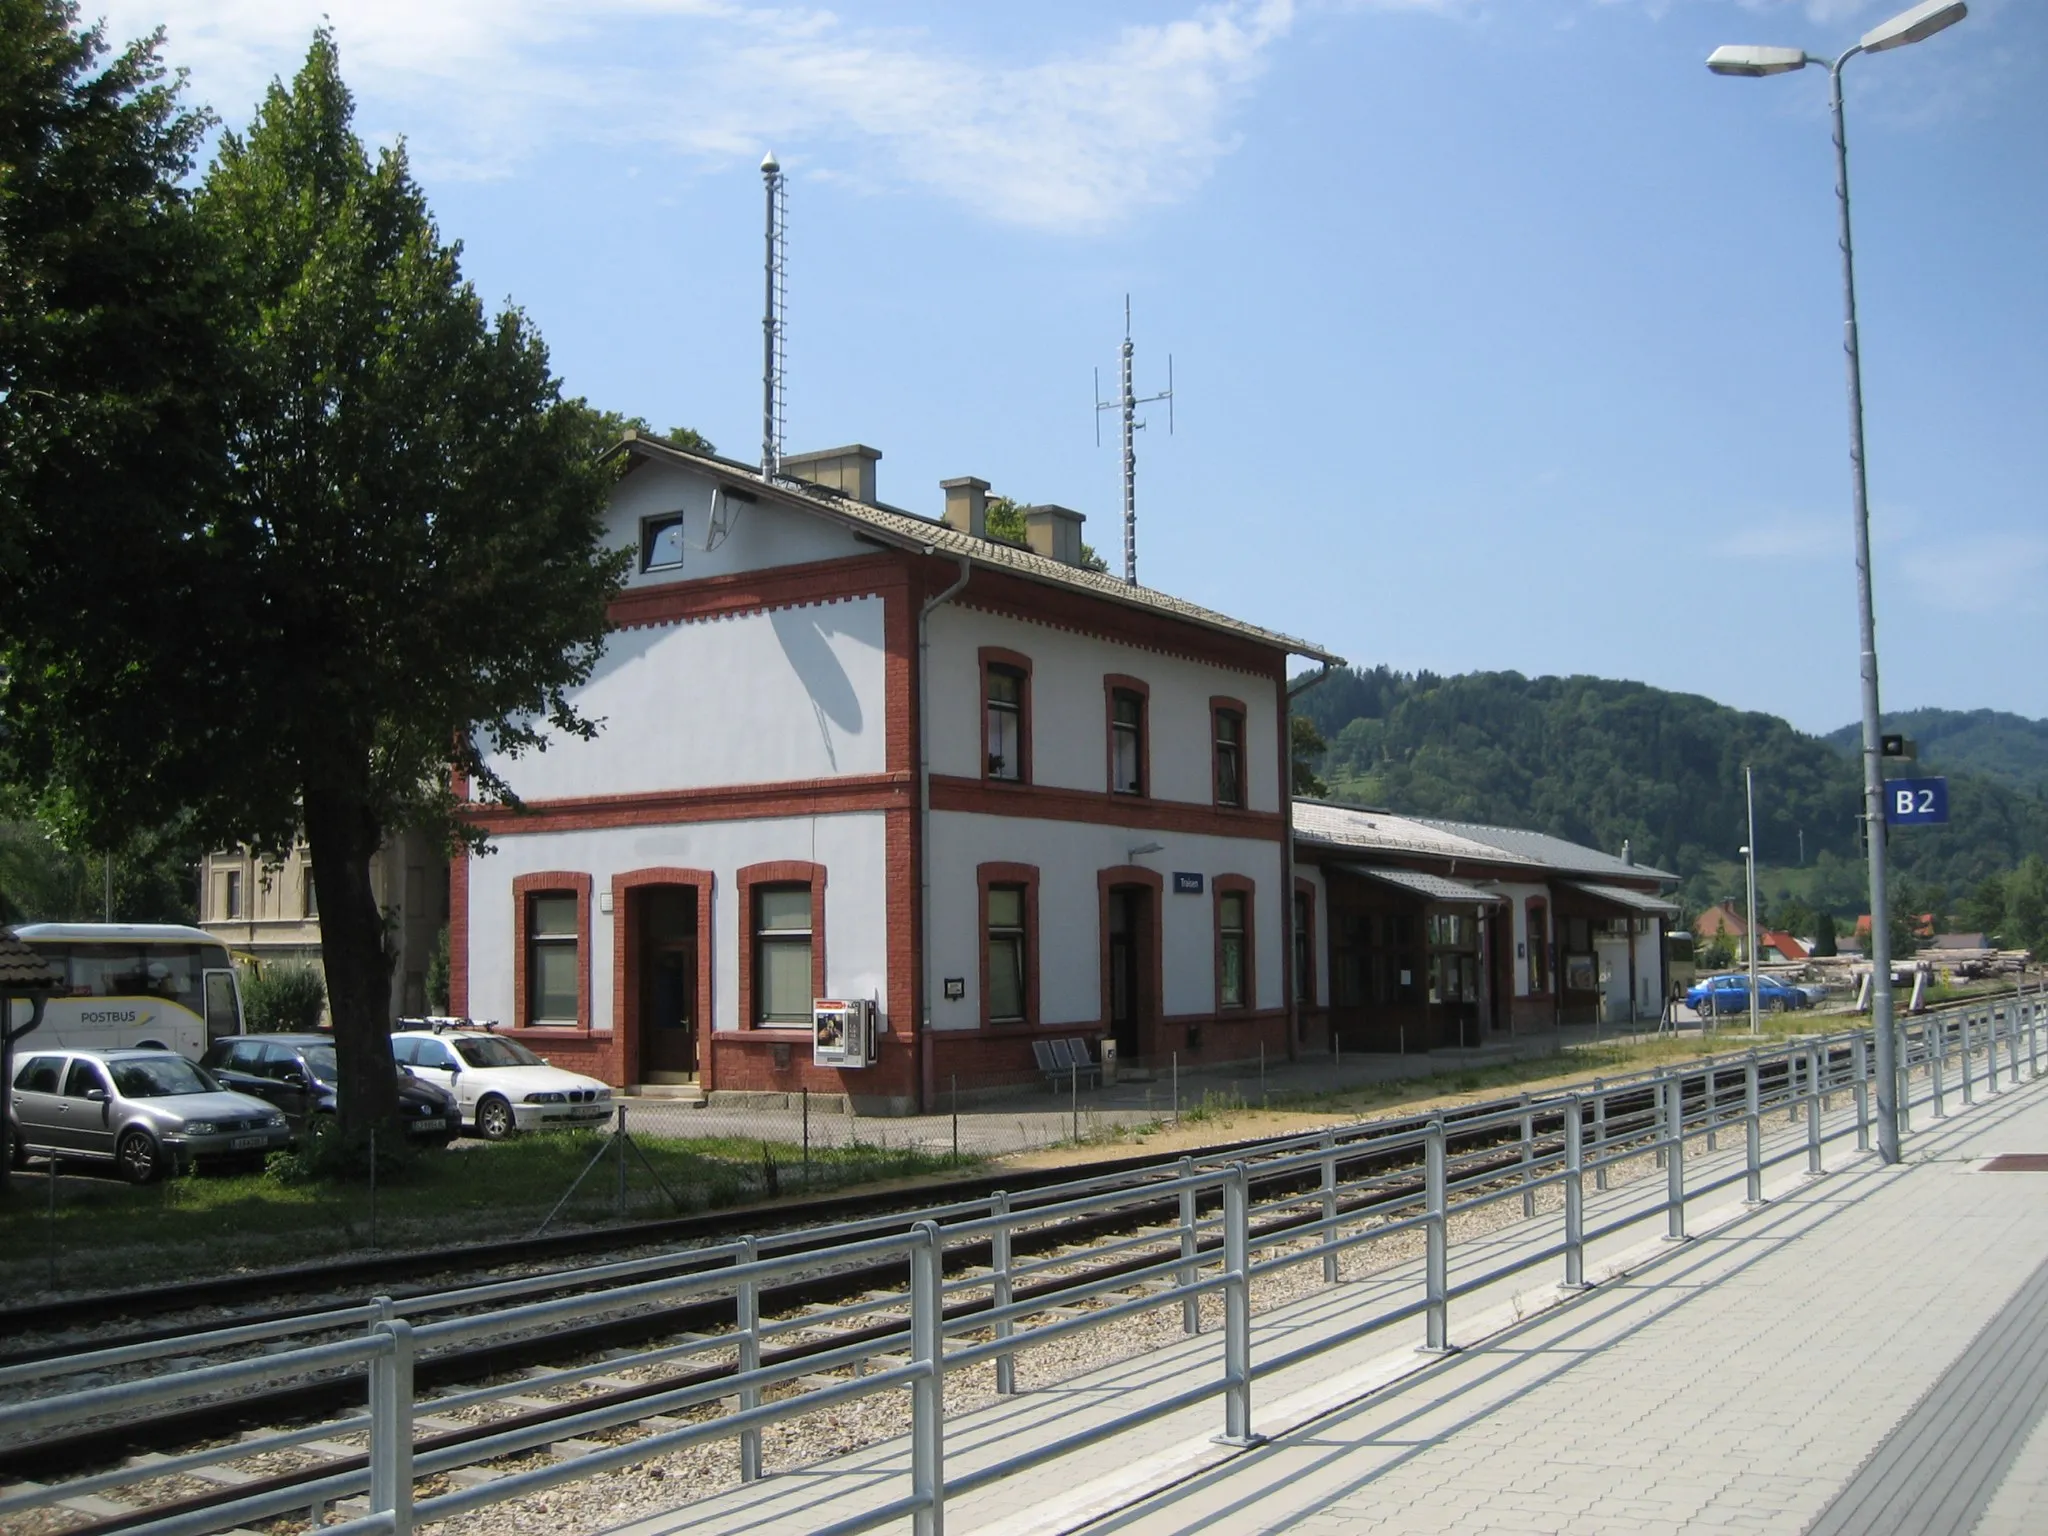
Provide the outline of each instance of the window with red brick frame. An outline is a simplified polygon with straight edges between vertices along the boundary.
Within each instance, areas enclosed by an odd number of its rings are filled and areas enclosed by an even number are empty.
[[[1107,768],[1107,786],[1110,793],[1144,797],[1150,794],[1149,747],[1149,684],[1135,677],[1110,673],[1104,676]]]
[[[982,777],[988,780],[1021,784],[1031,783],[1032,663],[1030,656],[1000,647],[986,646],[978,650],[982,695]]]
[[[1253,1008],[1256,994],[1253,958],[1253,911],[1255,887],[1251,879],[1237,875],[1218,875],[1213,880],[1215,927],[1216,1003],[1217,1012]]]
[[[778,861],[742,867],[735,876],[740,921],[744,923],[738,991],[740,1028],[810,1028],[810,1000],[825,996],[825,866],[803,861]],[[800,945],[808,945],[809,998],[797,999],[794,957]],[[796,926],[807,905],[808,927]],[[774,1008],[776,1017],[767,1016],[766,1008]],[[804,900],[791,900],[801,891]],[[795,1004],[802,1003],[800,1018]]]
[[[593,880],[588,873],[549,871],[516,876],[511,884],[514,903],[514,1028],[591,1029],[590,977],[590,910]],[[574,1018],[545,1017],[540,1010],[561,1005],[574,989]]]
[[[1242,700],[1214,695],[1209,701],[1211,724],[1212,760],[1212,800],[1218,807],[1244,809],[1248,803],[1248,760],[1246,748],[1247,709]]]
[[[1039,1022],[1038,866],[992,861],[977,866],[980,934],[980,1021],[983,1026],[1008,1025],[1034,1026]]]

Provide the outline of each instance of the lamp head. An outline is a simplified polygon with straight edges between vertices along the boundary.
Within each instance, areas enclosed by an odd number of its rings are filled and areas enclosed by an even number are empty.
[[[1795,71],[1814,61],[1801,49],[1769,46],[1725,45],[1714,50],[1706,64],[1712,72],[1723,75],[1745,77],[1760,77]]]
[[[1864,35],[1859,46],[1863,52],[1878,52],[1919,42],[1964,19],[1969,12],[1965,0],[1926,0],[1873,28]]]

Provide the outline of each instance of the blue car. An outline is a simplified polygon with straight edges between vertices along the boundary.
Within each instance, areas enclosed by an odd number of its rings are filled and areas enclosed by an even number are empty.
[[[1747,1014],[1749,1010],[1748,976],[1740,973],[1712,976],[1697,984],[1686,995],[1685,1002],[1704,1017]],[[1806,992],[1770,976],[1757,976],[1757,999],[1761,1011],[1775,1012],[1811,1006],[1811,1000]]]

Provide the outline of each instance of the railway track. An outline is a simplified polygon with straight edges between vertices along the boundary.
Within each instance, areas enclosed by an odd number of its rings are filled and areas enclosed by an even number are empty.
[[[610,1358],[637,1347],[636,1361],[716,1349],[740,1322],[734,1296],[721,1294],[419,1355],[419,1455],[719,1381],[740,1367],[734,1357],[633,1383],[611,1376]],[[229,1439],[257,1427],[290,1425],[317,1465],[267,1476],[217,1476],[220,1486],[132,1510],[106,1509],[66,1533],[111,1536],[174,1514],[194,1514],[265,1491],[288,1492],[364,1465],[362,1452],[336,1440],[361,1432],[365,1382],[359,1369],[231,1399],[198,1402],[133,1423],[96,1423],[0,1449],[0,1482],[102,1469],[94,1484],[113,1488],[172,1473],[184,1448]],[[867,1234],[901,1233],[912,1214],[953,1222],[985,1215],[996,1202],[1028,1219],[1033,1200],[1063,1200],[1077,1187],[1057,1172],[947,1182],[945,1207],[915,1206],[930,1189],[824,1199],[514,1243],[401,1256],[207,1283],[205,1302],[276,1292],[281,1282],[322,1291],[534,1259],[536,1246],[553,1258],[683,1242],[710,1244],[771,1212],[786,1229],[759,1242],[791,1257]],[[1422,1184],[1417,1149],[1389,1151],[1384,1144],[1441,1117],[1451,1154],[1474,1184],[1528,1177],[1531,1166],[1562,1155],[1565,1116],[1554,1107],[1528,1110],[1521,1134],[1501,1126],[1519,1101],[1500,1100],[1435,1117],[1403,1116],[1324,1134],[1328,1173],[1301,1170],[1302,1138],[1208,1149],[1202,1165],[1244,1160],[1261,1192],[1253,1234],[1272,1239],[1341,1214],[1356,1221],[1412,1205]],[[1143,1182],[1163,1173],[1157,1156],[1099,1165],[1087,1188],[1127,1188],[1129,1197],[1111,1211],[1018,1228],[999,1257],[987,1241],[946,1247],[943,1267],[962,1286],[987,1285],[996,1265],[1024,1264],[1044,1275],[1005,1290],[1014,1303],[1043,1300],[1050,1311],[1105,1304],[1123,1278],[1155,1287],[1162,1257],[1213,1262],[1221,1239],[1215,1197],[1193,1209],[1182,1196],[1148,1197]],[[887,1309],[905,1291],[908,1264],[898,1261],[825,1267],[757,1294],[758,1316],[799,1337],[758,1351],[756,1365],[775,1366],[904,1339],[904,1320]],[[478,1313],[515,1289],[523,1301],[713,1272],[733,1257],[688,1250],[451,1290],[392,1295],[413,1322]],[[1603,1092],[1599,1137],[1611,1152],[1655,1135],[1655,1086],[1624,1079]],[[569,1401],[514,1398],[512,1414],[470,1424],[444,1417],[442,1405],[504,1392],[503,1387],[464,1393],[464,1385],[521,1374],[539,1391],[579,1390]],[[299,1305],[243,1315],[236,1326],[305,1327],[299,1341],[361,1328],[360,1308],[346,1324],[319,1324],[323,1309]],[[132,1318],[197,1305],[191,1287],[179,1291],[85,1302]],[[100,1351],[177,1341],[223,1326],[141,1329],[94,1342]],[[1788,1057],[1760,1073],[1764,1101],[1797,1103],[1796,1069]],[[77,1347],[41,1345],[0,1355],[0,1391],[24,1368]],[[966,1321],[995,1304],[993,1287],[947,1304],[946,1318]],[[1277,1146],[1293,1149],[1287,1172],[1260,1178],[1259,1164]],[[1687,1118],[1707,1110],[1707,1079],[1683,1087]],[[1826,1055],[1830,1078],[1849,1055],[1839,1044]],[[1486,1119],[1488,1128],[1460,1131],[1460,1123]]]

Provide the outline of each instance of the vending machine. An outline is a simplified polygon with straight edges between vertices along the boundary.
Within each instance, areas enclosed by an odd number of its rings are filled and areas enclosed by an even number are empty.
[[[875,1059],[875,1005],[873,1000],[816,999],[813,1006],[813,1064],[845,1068],[861,1068],[871,1065]]]

